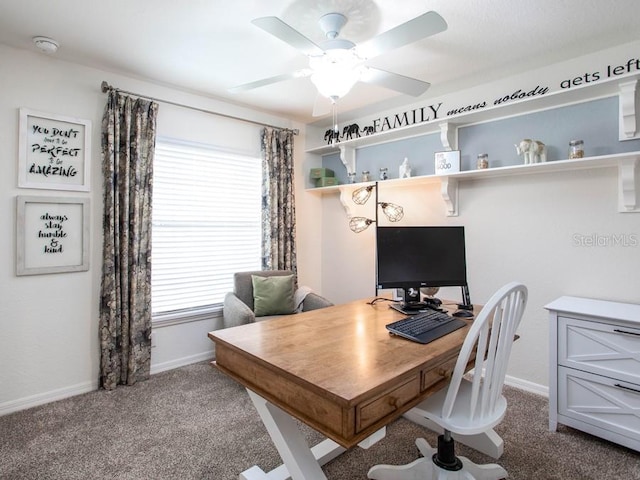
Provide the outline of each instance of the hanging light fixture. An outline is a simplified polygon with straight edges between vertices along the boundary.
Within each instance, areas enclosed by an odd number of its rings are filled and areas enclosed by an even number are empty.
[[[359,233],[365,230],[373,223],[378,223],[378,206],[380,206],[387,219],[392,222],[396,222],[402,219],[404,215],[402,206],[387,202],[378,202],[378,181],[375,184],[362,187],[354,191],[352,195],[352,200],[359,205],[364,205],[370,197],[373,190],[375,190],[376,210],[375,220],[364,217],[352,217],[349,222],[350,229],[355,233]]]

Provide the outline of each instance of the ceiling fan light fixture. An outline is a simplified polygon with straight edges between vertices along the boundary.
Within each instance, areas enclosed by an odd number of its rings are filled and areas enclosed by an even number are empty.
[[[342,72],[338,75],[327,71],[322,71],[320,72],[315,72],[311,75],[311,79],[321,95],[328,98],[342,98],[347,94],[359,79],[356,72]]]
[[[335,97],[340,98],[344,97],[351,89],[360,78],[360,74],[359,59],[349,51],[336,49],[327,51],[326,54],[320,57],[312,57],[310,60],[310,67],[313,72],[310,78],[322,96],[329,98]]]

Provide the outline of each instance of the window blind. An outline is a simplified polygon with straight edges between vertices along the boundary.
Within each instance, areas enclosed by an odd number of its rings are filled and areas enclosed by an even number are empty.
[[[162,140],[158,140],[155,148],[152,225],[152,315],[181,311],[192,312],[222,303],[225,294],[233,289],[232,277],[234,272],[261,269],[261,158],[230,153],[208,146]]]

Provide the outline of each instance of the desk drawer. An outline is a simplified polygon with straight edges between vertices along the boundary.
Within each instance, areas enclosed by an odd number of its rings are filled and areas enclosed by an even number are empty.
[[[372,425],[386,416],[392,413],[400,407],[417,397],[420,392],[420,379],[417,375],[409,379],[404,383],[366,403],[356,407],[356,433],[359,432]]]
[[[441,364],[434,368],[427,369],[422,371],[422,380],[421,391],[424,391],[432,387],[442,381],[449,381],[457,361],[457,357],[454,357],[449,360]]]

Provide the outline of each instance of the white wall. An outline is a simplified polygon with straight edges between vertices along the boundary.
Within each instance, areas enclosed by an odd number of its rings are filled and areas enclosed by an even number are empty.
[[[107,96],[99,90],[103,80],[118,88],[283,127],[303,129],[296,141],[304,144],[304,127],[288,120],[103,71],[67,63],[41,54],[0,46],[0,159],[2,167],[0,178],[0,216],[3,226],[0,232],[0,414],[97,388],[99,369],[98,312],[101,271],[102,227],[102,186],[100,140],[101,120]],[[16,195],[51,195],[89,197],[91,202],[90,235],[90,269],[86,272],[24,276],[15,276],[15,199]],[[91,192],[85,193],[17,188],[18,138],[19,107],[92,120],[93,125],[91,159]],[[260,154],[258,126],[160,103],[158,129],[159,135],[212,144]],[[152,373],[210,357],[214,347],[205,334],[221,325],[221,319],[217,317],[202,321],[153,329]],[[301,194],[298,199],[298,210],[311,213],[300,217],[298,232],[300,276],[304,282],[316,288],[320,287],[319,238],[320,203]],[[297,154],[296,188],[303,188],[304,172],[311,166],[302,154]],[[312,257],[307,268],[307,255]]]
[[[513,280],[523,281],[529,287],[529,303],[520,329],[521,339],[515,343],[508,373],[516,382],[543,393],[548,385],[548,320],[544,305],[562,295],[571,295],[640,303],[640,213],[617,213],[617,169],[610,168],[548,174],[516,176],[460,183],[460,216],[446,218],[438,184],[397,188],[380,186],[380,200],[402,205],[406,211],[403,225],[465,225],[470,292],[473,303],[483,303],[502,285]],[[323,258],[327,259],[323,269],[323,292],[337,303],[374,295],[374,228],[355,235],[348,228],[346,215],[336,197],[327,197],[324,207],[324,220],[334,226],[323,233]],[[575,235],[607,237],[625,234],[630,240],[628,246],[583,246],[577,241]],[[458,289],[446,289],[439,297],[460,299]]]

